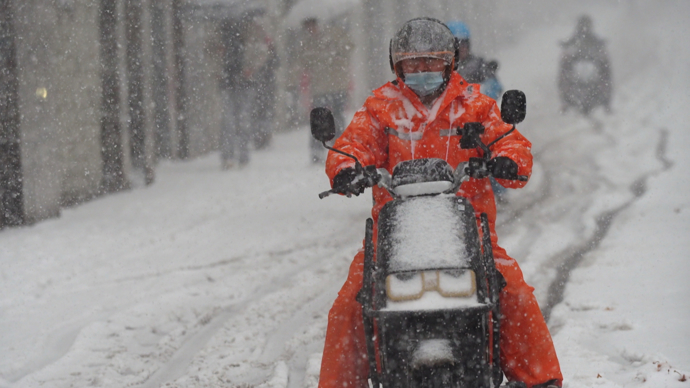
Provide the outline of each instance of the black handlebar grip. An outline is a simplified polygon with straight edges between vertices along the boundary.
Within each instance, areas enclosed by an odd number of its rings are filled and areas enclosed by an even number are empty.
[[[329,191],[325,191],[319,194],[319,198],[322,199],[329,196],[334,193],[333,190],[327,190]]]

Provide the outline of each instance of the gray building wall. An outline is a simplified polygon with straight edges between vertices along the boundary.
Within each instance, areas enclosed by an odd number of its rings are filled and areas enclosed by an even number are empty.
[[[88,0],[47,1],[43,0],[10,0],[14,18],[20,120],[21,154],[25,221],[29,223],[59,215],[61,206],[69,206],[102,194],[103,163],[101,122],[103,98],[101,72],[102,66],[100,48],[100,2]],[[172,85],[160,83],[158,89],[153,88],[154,56],[151,16],[155,5],[162,11],[163,23],[155,42],[164,46],[157,53],[167,61],[156,68],[158,79],[169,79],[172,72],[171,36],[171,0],[112,0],[117,2],[117,65],[119,76],[120,119],[125,180],[129,181],[141,176],[146,183],[152,182],[158,147],[154,141],[154,129],[156,125],[156,111],[167,116],[169,122],[164,131],[170,131],[170,136],[163,136],[168,143],[174,142],[174,109],[163,104],[171,104],[174,99]],[[130,91],[132,75],[127,65],[126,1],[135,1],[141,5],[139,54],[142,66],[141,79],[141,121],[145,135],[144,154],[145,165],[133,169]],[[157,98],[154,92],[166,94],[164,99]],[[176,149],[175,144],[166,144],[165,149]],[[132,186],[128,182],[123,188]]]
[[[56,123],[59,140],[59,159],[61,174],[61,204],[66,205],[80,202],[98,194],[103,172],[101,154],[100,121],[101,87],[99,53],[99,41],[93,38],[99,33],[98,17],[99,7],[98,2],[81,0],[57,8],[56,36],[54,49],[56,60],[54,90],[53,96],[56,100]]]
[[[31,0],[13,1],[15,21],[18,73],[22,168],[23,172],[25,221],[29,223],[42,219],[59,215],[60,207],[62,165],[60,159],[60,129],[56,115],[58,110],[57,77],[56,67],[59,62],[55,54],[56,33],[58,22],[57,9],[45,1]]]
[[[14,1],[20,103],[25,210],[28,222],[59,215],[60,206],[82,201],[98,194],[102,173],[100,138],[100,111],[101,95],[98,32],[98,3],[86,0],[57,2],[33,0]]]

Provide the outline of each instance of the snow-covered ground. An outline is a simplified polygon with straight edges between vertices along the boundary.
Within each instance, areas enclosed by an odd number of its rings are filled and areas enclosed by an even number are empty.
[[[106,197],[65,211],[59,219],[0,232],[0,387],[162,387],[315,387],[328,310],[346,275],[349,264],[361,242],[371,199],[316,198],[328,185],[321,168],[308,165],[307,130],[277,135],[271,149],[253,155],[252,163],[243,170],[220,171],[217,154],[189,162],[162,163],[153,186]],[[612,116],[597,111],[590,121],[573,114],[559,115],[555,81],[559,39],[566,39],[584,5],[567,4],[556,19],[522,29],[513,46],[500,50],[501,77],[505,87],[524,89],[529,98],[528,119],[519,127],[533,142],[537,165],[532,182],[524,190],[511,192],[510,204],[501,209],[499,240],[519,262],[547,314],[568,387],[685,387],[690,370],[690,270],[685,264],[690,256],[690,176],[685,168],[690,164],[689,112],[690,54],[688,47],[690,2],[636,2],[618,4],[611,2],[589,5],[596,31],[607,38],[613,64],[615,95]]]
[[[571,17],[585,9],[594,16],[595,30],[607,38],[614,75],[614,114],[608,116],[597,112],[589,123],[573,115],[553,116],[558,107],[554,84],[555,68],[532,63],[533,59],[524,57],[525,44],[503,51],[503,62],[512,64],[506,71],[513,87],[524,88],[532,102],[525,125],[539,131],[524,130],[533,141],[545,182],[537,210],[529,217],[529,212],[506,213],[520,218],[508,227],[508,238],[502,241],[509,251],[523,255],[522,267],[544,306],[560,301],[553,293],[547,297],[546,292],[558,289],[558,282],[568,281],[560,303],[550,311],[550,325],[568,387],[685,386],[690,375],[690,269],[684,265],[688,257],[690,222],[690,176],[684,167],[689,161],[690,134],[687,130],[690,77],[690,51],[686,44],[690,31],[684,16],[690,11],[687,2],[632,2],[619,5],[564,6],[563,13],[548,25],[528,31],[523,38],[530,51],[555,64],[558,53],[553,36],[563,39],[571,33]],[[568,275],[565,270],[572,263],[579,266]],[[536,72],[544,72],[544,78],[534,77]]]

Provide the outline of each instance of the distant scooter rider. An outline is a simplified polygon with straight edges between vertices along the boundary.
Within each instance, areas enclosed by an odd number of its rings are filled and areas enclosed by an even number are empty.
[[[497,61],[485,62],[483,58],[475,56],[471,53],[470,31],[466,24],[460,21],[451,21],[446,23],[456,39],[458,47],[457,67],[457,71],[468,83],[479,83],[481,92],[497,101],[503,90],[502,84],[498,81],[496,74],[498,67]],[[491,185],[497,200],[500,202],[506,201],[506,188],[497,183],[495,179],[490,177]]]
[[[571,106],[578,108],[586,114],[596,106],[602,105],[607,113],[611,111],[612,81],[610,63],[606,47],[605,41],[594,34],[592,19],[587,15],[582,15],[578,20],[575,32],[571,38],[560,44],[563,48],[560,64],[559,81],[559,89],[562,105],[562,111],[566,111]]]
[[[391,172],[399,162],[413,159],[438,158],[446,160],[453,168],[480,154],[476,149],[460,149],[460,136],[448,129],[461,127],[468,122],[480,122],[486,128],[481,140],[487,145],[510,130],[511,126],[503,122],[495,101],[480,93],[476,85],[469,84],[453,71],[456,51],[455,39],[446,25],[436,19],[418,18],[405,23],[390,43],[390,65],[397,79],[375,90],[358,111],[348,127],[335,143],[335,148],[353,155],[365,166],[373,165]],[[517,386],[538,387],[561,387],[562,379],[558,359],[548,330],[530,286],[526,284],[517,262],[498,246],[495,230],[496,209],[492,191],[486,179],[471,178],[460,187],[457,194],[470,200],[478,219],[481,212],[488,215],[496,267],[507,282],[500,294],[500,306],[502,314],[501,335],[501,366],[507,378]],[[361,306],[355,298],[362,286],[364,253],[360,250],[351,264],[348,277],[330,312],[320,375],[319,388],[367,388],[369,370]],[[491,145],[490,150],[495,157],[490,162],[492,173],[503,185],[513,188],[523,187],[527,182],[505,179],[507,170],[530,176],[532,166],[531,143],[516,130]],[[358,176],[352,159],[330,151],[326,163],[326,172],[331,180],[332,187],[337,193],[359,195],[364,189],[352,184]],[[380,209],[392,198],[386,190],[375,186],[372,191],[374,202],[372,215],[376,226]]]

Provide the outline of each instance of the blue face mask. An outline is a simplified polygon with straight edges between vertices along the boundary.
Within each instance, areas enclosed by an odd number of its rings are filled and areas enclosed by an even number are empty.
[[[443,83],[443,72],[423,72],[419,73],[415,73],[405,74],[405,84],[414,91],[419,97],[427,96],[434,93]]]

